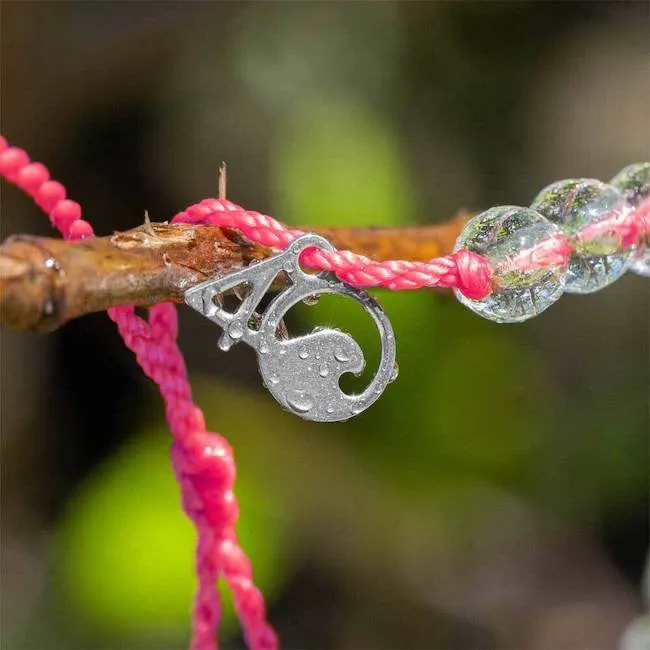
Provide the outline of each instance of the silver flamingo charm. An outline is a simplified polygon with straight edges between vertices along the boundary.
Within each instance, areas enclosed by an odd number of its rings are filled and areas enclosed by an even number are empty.
[[[256,349],[260,372],[267,388],[284,408],[305,419],[325,422],[344,421],[363,411],[375,402],[395,376],[396,345],[393,331],[389,320],[377,301],[364,291],[353,288],[327,272],[308,274],[299,265],[299,255],[306,248],[314,246],[326,250],[335,250],[327,240],[317,234],[306,234],[297,239],[284,251],[225,277],[208,280],[186,291],[184,297],[187,304],[224,329],[218,343],[220,349],[226,351],[241,340]],[[350,395],[341,390],[339,383],[341,375],[350,372],[358,376],[366,366],[362,349],[349,334],[330,328],[317,328],[309,334],[283,340],[277,336],[278,327],[287,311],[301,301],[322,294],[340,294],[358,301],[372,317],[379,331],[381,344],[381,354],[379,368],[367,388],[360,394]],[[260,318],[253,318],[258,305],[279,273],[285,273],[289,283],[269,304]],[[224,293],[241,285],[248,285],[249,291],[233,314],[223,308],[220,299]]]

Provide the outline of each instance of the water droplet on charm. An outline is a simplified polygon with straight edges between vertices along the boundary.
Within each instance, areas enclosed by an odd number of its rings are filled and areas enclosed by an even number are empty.
[[[350,409],[351,413],[356,415],[364,410],[365,406],[364,402],[360,401],[359,401],[352,404]]]
[[[242,325],[240,321],[235,321],[230,324],[228,328],[228,332],[229,336],[233,339],[239,339],[243,336],[244,330]]]
[[[394,366],[389,381],[391,382],[395,381],[398,377],[399,373],[399,367],[397,363],[395,361]]]
[[[286,349],[284,347],[280,347],[279,352],[280,355],[285,355],[286,353]]]
[[[303,391],[293,390],[287,396],[287,402],[296,412],[305,413],[311,410],[313,406],[313,400],[311,396]]]
[[[335,413],[334,412],[334,408],[332,406],[328,406],[326,409],[326,413],[329,414]]]
[[[275,374],[273,374],[268,377],[268,379],[269,383],[273,385],[277,385],[279,382],[280,381],[278,376]]]
[[[262,342],[260,345],[259,350],[260,354],[266,354],[270,352],[270,348],[266,342]]]
[[[317,353],[315,356],[316,361],[317,360],[320,360],[321,359],[321,355]]]
[[[309,353],[305,347],[301,347],[298,354],[299,358],[305,360],[303,359],[307,359],[309,357]]]
[[[346,351],[339,347],[334,350],[334,358],[338,361],[342,363],[344,363],[350,361],[350,357],[347,353]]]
[[[290,261],[289,263],[288,261],[283,264],[283,270],[288,273],[290,273],[294,271],[294,266]]]
[[[302,301],[305,305],[309,306],[313,306],[317,304],[320,298],[321,297],[317,294],[313,294],[306,296]]]
[[[322,364],[319,369],[319,374],[322,378],[327,377],[329,373],[329,369],[327,365],[326,364]]]

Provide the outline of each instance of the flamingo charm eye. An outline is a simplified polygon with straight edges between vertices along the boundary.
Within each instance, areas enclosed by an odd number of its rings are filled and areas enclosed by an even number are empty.
[[[306,247],[315,246],[325,250],[333,250],[332,244],[316,234],[307,234],[295,240],[290,247],[274,256],[225,277],[206,281],[188,290],[184,295],[186,303],[220,326],[223,332],[218,344],[225,351],[242,340],[256,350],[260,372],[267,388],[284,408],[305,419],[326,422],[346,420],[363,411],[376,401],[395,375],[395,340],[390,322],[377,301],[364,291],[353,288],[329,273],[309,274],[304,272],[298,262],[299,255]],[[277,336],[278,324],[290,308],[305,298],[326,293],[347,296],[359,302],[373,319],[379,331],[381,344],[380,364],[371,382],[361,394],[349,395],[338,386],[341,375],[350,372],[358,376],[365,368],[365,359],[361,348],[349,334],[330,328],[318,328],[308,334],[284,340]],[[250,327],[256,308],[277,275],[283,271],[289,279],[288,285],[269,304],[255,326]],[[214,298],[244,283],[250,290],[235,313],[227,312]]]

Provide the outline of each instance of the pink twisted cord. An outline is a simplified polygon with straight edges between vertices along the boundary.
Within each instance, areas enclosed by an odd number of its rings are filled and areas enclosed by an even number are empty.
[[[171,454],[174,471],[180,485],[184,510],[196,526],[198,537],[196,560],[198,587],[193,610],[191,650],[217,650],[216,634],[220,616],[220,604],[216,583],[219,576],[224,576],[235,597],[235,604],[247,643],[251,650],[275,650],[279,646],[277,636],[267,622],[263,597],[252,581],[252,570],[248,558],[238,544],[234,528],[238,515],[238,506],[232,490],[235,476],[235,464],[231,448],[221,435],[207,431],[201,410],[193,404],[184,360],[177,344],[177,313],[173,304],[164,303],[151,307],[148,322],[136,315],[133,306],[120,306],[108,310],[109,317],[117,324],[118,330],[128,348],[132,350],[146,375],[156,383],[166,404],[166,416],[174,441]],[[31,162],[27,154],[19,148],[9,147],[5,139],[0,135],[0,174],[26,192],[49,216],[50,220],[66,239],[77,240],[93,236],[93,230],[89,223],[81,218],[81,205],[66,198],[66,190],[60,183],[50,180],[50,175],[45,165]]]
[[[475,253],[465,250],[424,262],[399,260],[375,261],[350,251],[326,251],[312,247],[302,253],[301,262],[311,268],[332,272],[340,279],[356,287],[382,287],[392,290],[412,290],[426,287],[457,288],[467,297],[478,300],[484,298],[490,291],[490,270],[486,259]],[[173,222],[209,224],[238,230],[246,238],[265,247],[280,249],[285,248],[304,232],[289,228],[271,217],[252,211],[248,211],[230,201],[218,199],[206,199],[188,208],[174,217]]]

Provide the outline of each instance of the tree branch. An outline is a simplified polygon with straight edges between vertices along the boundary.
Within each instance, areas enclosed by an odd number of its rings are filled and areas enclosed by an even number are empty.
[[[244,241],[236,232],[216,227],[184,224],[152,224],[147,222],[143,226],[107,237],[100,237],[76,242],[22,235],[10,237],[0,247],[0,325],[28,331],[51,331],[73,318],[121,304],[150,305],[165,301],[181,302],[185,290],[211,277],[231,273],[256,260],[269,256],[272,251]],[[462,211],[450,222],[440,225],[405,228],[302,228],[323,235],[338,248],[351,250],[377,260],[394,258],[424,261],[449,252],[461,228],[471,215]]]

